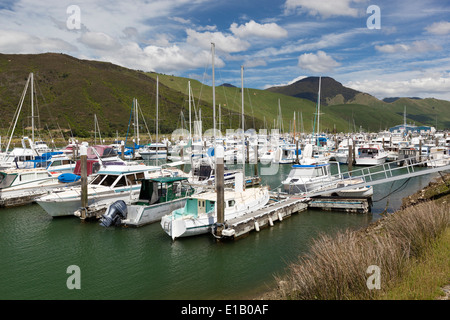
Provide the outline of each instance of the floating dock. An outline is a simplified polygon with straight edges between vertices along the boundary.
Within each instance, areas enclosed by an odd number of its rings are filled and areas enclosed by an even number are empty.
[[[222,239],[236,239],[244,236],[253,230],[258,231],[262,228],[268,226],[273,226],[274,222],[282,220],[289,217],[294,213],[300,212],[306,210],[308,206],[306,202],[308,198],[292,196],[288,197],[273,196],[269,204],[262,208],[246,214],[240,217],[226,221],[225,223],[225,227],[222,231]]]
[[[331,197],[320,197],[316,198],[312,198],[308,203],[308,208],[313,209],[317,209],[329,211],[338,211],[352,213],[369,213],[371,210],[371,198],[353,198]]]

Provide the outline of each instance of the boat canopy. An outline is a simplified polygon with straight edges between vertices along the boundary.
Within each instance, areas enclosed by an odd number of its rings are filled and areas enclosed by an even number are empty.
[[[143,180],[147,180],[162,183],[167,183],[179,181],[185,180],[189,180],[188,179],[187,177],[157,177],[159,178],[145,179]]]

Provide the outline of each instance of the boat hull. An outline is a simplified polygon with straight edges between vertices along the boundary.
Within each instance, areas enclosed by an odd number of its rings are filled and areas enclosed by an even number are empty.
[[[186,198],[183,198],[175,200],[169,202],[159,203],[151,205],[128,205],[127,219],[122,221],[123,225],[133,226],[137,227],[161,221],[161,218],[168,213],[178,209],[183,208],[186,202]]]

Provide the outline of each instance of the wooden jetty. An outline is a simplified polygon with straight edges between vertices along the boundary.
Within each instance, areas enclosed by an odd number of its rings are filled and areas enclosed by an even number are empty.
[[[271,203],[260,209],[246,214],[240,217],[226,221],[222,233],[222,239],[237,239],[245,235],[254,230],[257,231],[264,227],[271,226],[277,221],[281,221],[295,213],[306,210],[308,206],[306,202],[308,198],[293,196],[285,197],[277,199],[277,196],[271,198]]]

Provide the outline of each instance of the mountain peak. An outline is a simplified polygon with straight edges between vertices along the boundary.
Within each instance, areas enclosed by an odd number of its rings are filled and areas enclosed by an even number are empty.
[[[321,77],[321,95],[320,104],[325,105],[342,104],[354,101],[357,96],[362,93],[356,90],[343,86],[341,83],[330,77],[324,76],[326,77]],[[272,87],[265,90],[305,99],[315,102],[317,102],[319,87],[319,77],[306,77],[286,86]]]

